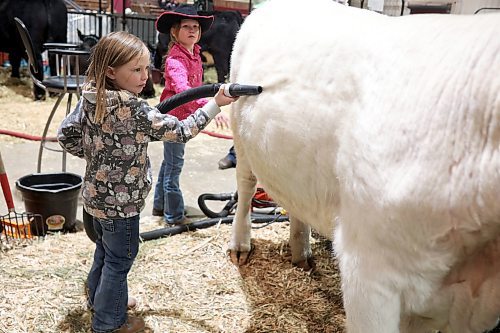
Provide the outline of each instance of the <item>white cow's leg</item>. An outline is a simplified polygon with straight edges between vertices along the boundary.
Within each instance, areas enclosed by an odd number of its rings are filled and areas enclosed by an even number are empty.
[[[362,251],[352,244],[353,239],[344,239],[342,224],[338,224],[336,231],[334,247],[339,261],[341,276],[344,305],[346,316],[346,327],[348,333],[400,333],[399,329],[401,310],[401,300],[396,286],[391,283],[391,276],[387,276],[382,260],[383,253]]]
[[[346,325],[348,333],[400,333],[399,327],[400,315],[400,300],[398,296],[391,291],[388,287],[383,285],[383,282],[378,283],[373,278],[365,279],[359,278],[354,270],[349,273],[349,277],[345,278],[342,271],[342,277],[344,304],[346,315]],[[357,265],[354,261],[350,265]],[[378,274],[373,271],[373,275]],[[341,265],[345,266],[345,262]]]
[[[251,209],[251,201],[256,189],[256,185],[257,181],[251,170],[243,150],[237,148],[237,161],[236,172],[237,180],[238,204],[234,220],[232,224],[232,234],[229,246],[229,251],[231,259],[234,264],[241,265],[247,262],[249,254],[251,250],[251,221],[250,217]]]
[[[312,256],[310,244],[310,229],[309,225],[305,224],[300,220],[291,216],[290,221],[290,237],[289,241],[291,250],[292,258],[292,263],[297,266],[306,270],[310,270],[313,266],[312,260]]]

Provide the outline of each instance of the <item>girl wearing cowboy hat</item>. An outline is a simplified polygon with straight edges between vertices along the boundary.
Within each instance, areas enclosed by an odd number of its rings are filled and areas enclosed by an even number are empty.
[[[197,43],[200,39],[202,34],[209,29],[213,21],[213,16],[200,16],[194,6],[186,5],[180,5],[173,11],[166,11],[159,16],[156,22],[156,27],[159,32],[171,35],[164,66],[165,87],[160,97],[160,101],[191,88],[197,87],[202,84],[203,72],[202,63],[200,55],[200,47]],[[171,225],[189,223],[189,219],[185,216],[184,203],[179,181],[184,161],[185,143],[164,142],[164,157],[160,169],[154,195],[153,210],[153,216],[163,216],[166,223]],[[180,106],[169,112],[180,120],[184,119],[207,103],[207,99],[199,99]],[[224,120],[227,124],[227,118],[219,116],[216,122],[218,126],[223,124]]]

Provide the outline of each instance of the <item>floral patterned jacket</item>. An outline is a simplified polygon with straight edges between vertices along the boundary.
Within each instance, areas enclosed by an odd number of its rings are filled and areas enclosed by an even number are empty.
[[[88,213],[98,218],[126,218],[139,214],[143,207],[152,183],[151,168],[147,152],[148,142],[155,141],[186,142],[198,134],[220,110],[213,100],[182,121],[173,116],[161,112],[127,91],[106,91],[106,111],[102,125],[94,123],[96,106],[95,90],[91,85],[87,85],[75,109],[63,121],[58,130],[58,142],[69,153],[85,159],[87,163],[82,190],[85,208]]]

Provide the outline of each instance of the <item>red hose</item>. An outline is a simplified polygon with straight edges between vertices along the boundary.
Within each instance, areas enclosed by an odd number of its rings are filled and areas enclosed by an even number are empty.
[[[41,136],[35,136],[27,134],[12,131],[0,129],[0,135],[7,135],[23,139],[35,141],[41,141]],[[210,136],[211,136],[224,139],[233,139],[233,137],[229,135],[221,134],[214,132],[203,130],[200,132]],[[56,142],[58,140],[54,137],[47,137],[45,141]]]
[[[37,141],[41,141],[43,137],[39,136],[35,136],[27,134],[17,132],[6,130],[0,129],[0,134],[14,136],[12,137],[16,137],[28,140]],[[46,141],[55,142],[57,142],[57,139],[54,137],[46,137]]]

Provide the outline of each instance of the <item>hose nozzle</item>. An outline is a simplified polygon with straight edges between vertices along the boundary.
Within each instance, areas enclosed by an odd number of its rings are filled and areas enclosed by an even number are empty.
[[[263,90],[261,86],[246,85],[242,85],[234,83],[235,84],[225,84],[224,87],[224,94],[228,97],[234,97],[252,95],[256,95],[260,94]]]

